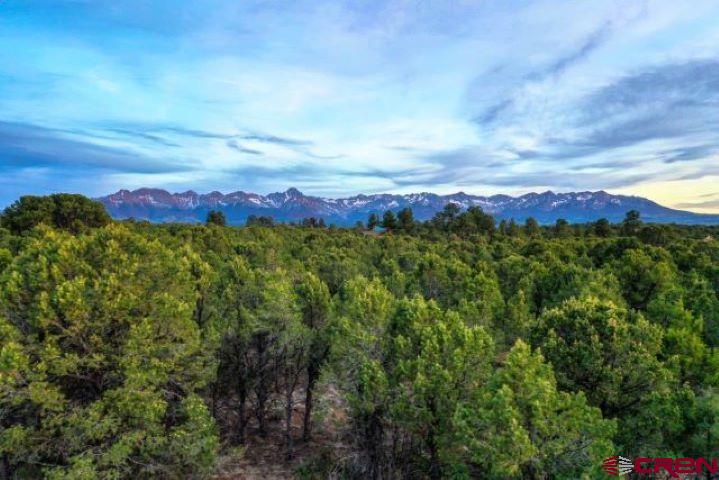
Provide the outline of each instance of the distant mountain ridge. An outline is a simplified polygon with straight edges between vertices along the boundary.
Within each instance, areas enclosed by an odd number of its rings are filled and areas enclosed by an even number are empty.
[[[322,218],[329,224],[352,225],[358,220],[366,220],[369,214],[411,207],[417,219],[427,220],[448,203],[456,203],[463,209],[476,205],[499,219],[513,218],[520,222],[531,216],[541,223],[552,223],[561,218],[574,222],[586,222],[604,218],[614,222],[620,221],[628,210],[638,210],[645,221],[663,223],[706,224],[719,224],[719,215],[706,215],[667,208],[643,197],[615,195],[602,191],[557,193],[549,191],[541,193],[530,193],[515,197],[507,195],[478,196],[460,192],[448,195],[439,195],[431,193],[359,195],[335,199],[305,195],[295,188],[266,195],[238,191],[226,194],[216,191],[201,195],[191,190],[181,193],[171,193],[163,189],[142,188],[132,191],[124,190],[96,199],[104,204],[111,215],[117,219],[131,218],[144,219],[156,222],[203,222],[210,209],[223,211],[231,225],[243,224],[249,215],[270,216],[281,222],[297,221],[310,216]]]

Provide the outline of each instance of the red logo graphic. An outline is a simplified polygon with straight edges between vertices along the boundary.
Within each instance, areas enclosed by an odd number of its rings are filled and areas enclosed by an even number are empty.
[[[644,474],[649,475],[659,473],[663,473],[671,478],[680,478],[680,474],[701,474],[705,471],[713,475],[719,473],[719,462],[717,458],[713,458],[709,460],[702,458],[659,458],[639,457],[633,460],[620,456],[612,456],[604,460],[602,464],[602,468],[608,475],[619,476],[634,472],[640,475],[640,479]]]
[[[610,475],[616,476],[623,475],[629,473],[633,470],[633,462],[629,459],[625,457],[619,456],[613,456],[604,460],[602,466],[603,470]]]

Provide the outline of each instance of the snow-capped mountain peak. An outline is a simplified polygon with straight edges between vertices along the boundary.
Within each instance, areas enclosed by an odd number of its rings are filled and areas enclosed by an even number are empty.
[[[231,224],[242,224],[250,214],[271,216],[278,221],[294,221],[311,216],[323,218],[329,223],[350,225],[359,220],[365,220],[370,213],[382,213],[387,210],[397,211],[407,207],[411,208],[416,218],[422,220],[430,218],[448,203],[455,203],[462,209],[478,207],[500,219],[512,218],[521,221],[531,216],[543,223],[553,222],[560,218],[573,222],[592,221],[603,217],[613,221],[620,221],[628,210],[639,210],[645,220],[661,222],[708,223],[717,222],[717,216],[703,215],[671,209],[641,197],[612,195],[604,191],[590,191],[559,193],[552,192],[530,193],[515,197],[507,195],[480,196],[460,192],[448,195],[442,195],[426,192],[407,194],[363,194],[340,198],[324,198],[306,195],[295,188],[266,195],[237,191],[226,194],[216,191],[203,195],[190,190],[180,193],[170,193],[160,189],[142,188],[132,191],[124,189],[99,199],[116,219],[132,217],[158,221],[203,221],[209,210],[222,210]]]

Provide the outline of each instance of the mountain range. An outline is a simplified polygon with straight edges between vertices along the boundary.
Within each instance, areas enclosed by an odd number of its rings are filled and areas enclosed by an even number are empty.
[[[438,195],[433,193],[360,195],[334,199],[305,195],[295,188],[280,192],[263,195],[239,191],[226,194],[216,191],[206,194],[199,194],[193,191],[173,193],[160,189],[143,188],[132,191],[124,190],[96,199],[104,204],[111,215],[119,219],[129,218],[144,219],[154,222],[203,222],[209,210],[221,210],[231,225],[243,225],[249,215],[269,216],[280,222],[298,221],[307,217],[323,218],[326,222],[344,226],[352,225],[358,220],[364,221],[372,211],[381,214],[387,210],[397,211],[409,206],[418,220],[429,219],[448,203],[456,203],[463,209],[476,205],[499,219],[514,219],[520,222],[531,216],[545,224],[552,223],[561,218],[574,222],[585,222],[605,218],[613,222],[621,221],[628,210],[638,210],[646,222],[696,224],[719,224],[719,215],[707,215],[667,208],[643,197],[615,195],[602,191],[558,193],[549,191],[518,196],[498,195],[486,196],[472,195],[461,192],[448,195]]]

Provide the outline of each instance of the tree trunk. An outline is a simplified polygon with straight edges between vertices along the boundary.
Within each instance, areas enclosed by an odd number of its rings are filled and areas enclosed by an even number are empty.
[[[430,458],[429,474],[429,478],[433,480],[438,480],[442,478],[441,469],[438,458],[438,452],[436,443],[434,437],[433,433],[429,433],[427,440]]]
[[[311,436],[312,422],[313,392],[318,377],[319,371],[314,365],[309,365],[307,371],[308,379],[305,400],[305,405],[303,423],[303,441],[309,441]]]
[[[264,403],[261,403],[256,413],[256,417],[258,421],[259,429],[259,435],[263,438],[267,438],[267,431],[265,415],[264,410]]]
[[[267,366],[268,361],[266,357],[267,355],[267,333],[260,333],[256,341],[256,345],[258,361],[258,376],[255,393],[257,398],[256,412],[255,412],[259,427],[259,433],[262,438],[267,437],[266,414],[266,403],[269,395]]]
[[[293,456],[293,441],[291,427],[292,429],[293,395],[293,388],[291,388],[289,380],[286,380],[285,391],[285,443],[287,460],[291,460]]]
[[[196,303],[195,316],[195,320],[198,326],[201,328],[203,327],[204,303],[204,296],[201,295],[197,298]]]
[[[211,412],[213,419],[217,420],[217,411],[218,395],[218,381],[214,381],[212,386],[211,401]]]
[[[12,469],[9,458],[8,454],[4,453],[2,456],[2,465],[0,471],[2,480],[11,480],[13,476]]]
[[[238,416],[239,418],[238,425],[235,437],[236,444],[243,444],[245,440],[245,431],[247,422],[246,413],[246,405],[247,391],[246,387],[242,381],[238,387]]]
[[[438,448],[436,440],[436,434],[439,428],[437,414],[436,404],[433,398],[429,398],[428,405],[433,419],[432,424],[427,433],[427,444],[430,458],[429,477],[433,480],[438,480],[442,478],[441,466],[439,461]]]
[[[362,442],[367,453],[369,462],[368,469],[368,478],[375,479],[379,479],[383,477],[382,472],[384,466],[383,457],[384,435],[380,412],[376,410],[365,416],[363,420],[364,424]]]

